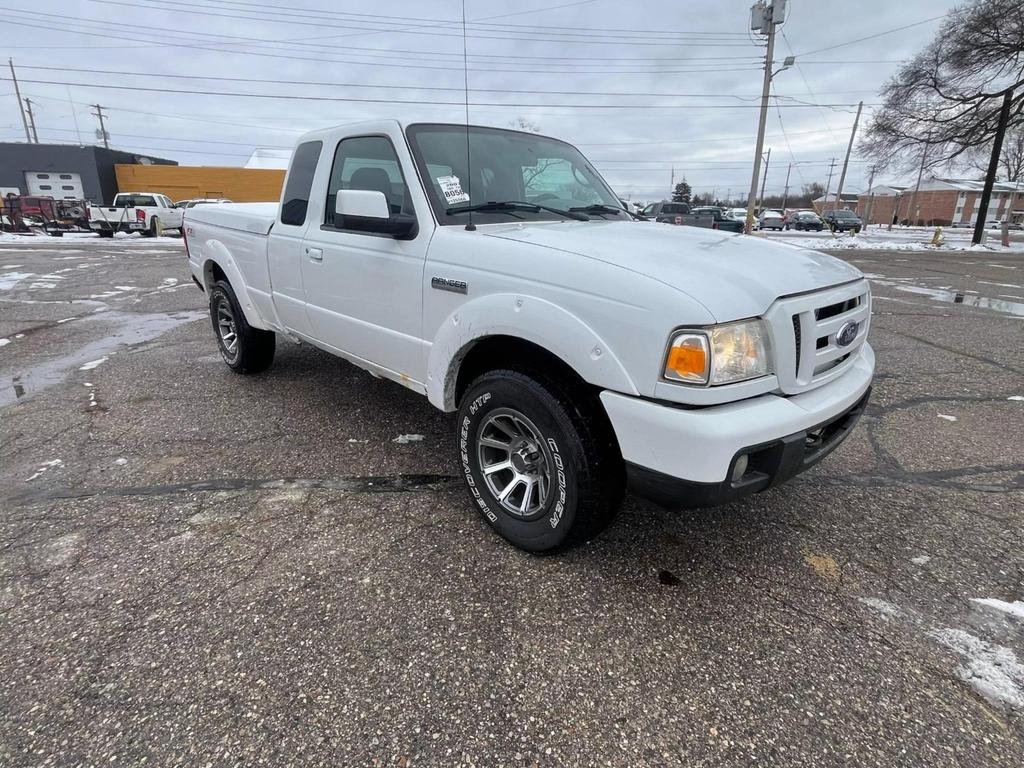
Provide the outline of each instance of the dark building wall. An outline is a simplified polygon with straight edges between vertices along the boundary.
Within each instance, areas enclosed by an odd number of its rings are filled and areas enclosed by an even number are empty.
[[[96,203],[109,203],[118,191],[114,165],[119,164],[136,164],[144,157],[150,164],[177,165],[174,161],[99,147],[50,144],[0,143],[0,187],[17,187],[24,193],[28,192],[25,177],[25,171],[77,173],[81,176],[85,197]]]

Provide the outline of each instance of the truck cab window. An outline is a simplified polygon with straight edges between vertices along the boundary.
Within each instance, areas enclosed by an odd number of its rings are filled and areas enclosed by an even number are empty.
[[[282,225],[301,226],[305,221],[311,187],[322,146],[321,140],[300,144],[295,151],[282,198],[280,218]]]
[[[413,215],[414,211],[396,152],[388,138],[380,136],[346,138],[340,142],[336,150],[327,190],[324,225],[335,226],[336,197],[339,190],[359,190],[378,191],[385,195],[391,214],[403,213]]]

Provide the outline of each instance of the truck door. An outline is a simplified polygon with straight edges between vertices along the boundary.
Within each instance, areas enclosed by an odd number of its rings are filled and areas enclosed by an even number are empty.
[[[301,265],[303,261],[303,236],[310,221],[308,213],[312,184],[323,146],[322,141],[310,141],[299,145],[295,150],[282,193],[282,201],[277,220],[268,239],[268,267],[274,304],[279,319],[285,328],[307,336],[314,336],[307,312]]]
[[[393,140],[383,134],[340,138],[335,148],[326,191],[316,207],[321,217],[309,225],[304,242],[302,270],[308,312],[316,339],[332,348],[376,364],[394,373],[396,379],[424,384],[428,346],[422,339],[422,284],[426,250],[431,228],[422,225],[429,213],[416,211]],[[384,234],[346,229],[342,217],[335,215],[336,193],[342,189],[379,191],[386,197],[392,214],[403,213],[418,217],[418,233],[410,239],[398,239]]]

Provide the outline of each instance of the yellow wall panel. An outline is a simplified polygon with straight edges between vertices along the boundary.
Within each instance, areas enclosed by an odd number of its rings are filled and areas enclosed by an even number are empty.
[[[285,175],[285,170],[203,166],[198,167],[163,165],[117,164],[115,170],[119,192],[152,192],[164,194],[176,202],[184,199],[199,198],[228,198],[235,202],[279,202]]]

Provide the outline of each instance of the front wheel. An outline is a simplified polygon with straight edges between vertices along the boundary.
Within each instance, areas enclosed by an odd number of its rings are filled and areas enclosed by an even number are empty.
[[[255,374],[265,370],[273,363],[276,341],[275,332],[252,328],[247,321],[230,284],[222,280],[216,282],[209,294],[210,315],[219,348],[225,362],[233,371],[243,374]]]
[[[612,429],[596,396],[583,386],[574,387],[538,374],[501,370],[484,374],[471,384],[461,402],[456,425],[459,457],[470,496],[487,523],[500,535],[522,550],[538,553],[561,549],[594,538],[610,524],[619,509],[625,489],[624,467]]]

